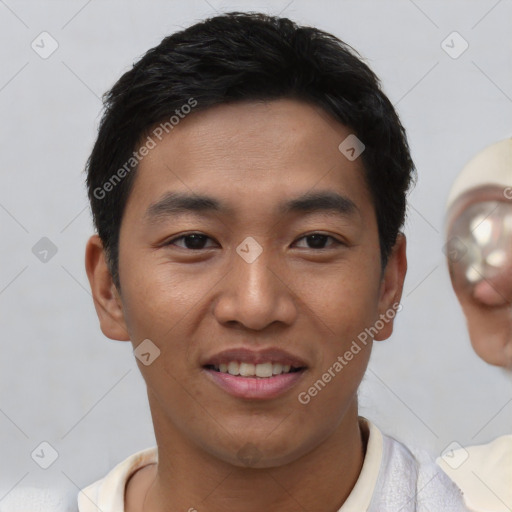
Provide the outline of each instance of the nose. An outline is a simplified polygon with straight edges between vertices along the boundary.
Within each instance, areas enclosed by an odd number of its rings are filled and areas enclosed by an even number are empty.
[[[292,289],[293,284],[288,282],[282,271],[282,265],[277,264],[276,258],[271,258],[270,249],[263,249],[256,259],[244,258],[242,253],[233,252],[231,270],[222,281],[220,292],[214,305],[214,315],[220,323],[227,325],[237,325],[253,330],[262,330],[274,323],[279,323],[285,325],[291,325],[297,317],[297,301]]]

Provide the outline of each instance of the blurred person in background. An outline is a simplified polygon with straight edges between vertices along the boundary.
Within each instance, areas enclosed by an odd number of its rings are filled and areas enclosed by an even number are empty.
[[[503,368],[512,383],[512,139],[507,139],[488,147],[474,157],[464,168],[455,181],[449,196],[446,216],[447,236],[446,252],[452,285],[465,315],[471,343],[478,356],[488,363]],[[488,444],[469,447],[460,450],[458,455],[466,459],[459,467],[452,467],[445,457],[437,461],[445,471],[463,490],[466,503],[472,510],[490,512],[512,511],[512,434],[502,436]]]

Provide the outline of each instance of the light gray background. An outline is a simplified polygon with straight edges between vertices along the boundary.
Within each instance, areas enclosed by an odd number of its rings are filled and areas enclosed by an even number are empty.
[[[155,443],[143,384],[128,343],[108,341],[100,332],[84,268],[84,246],[93,230],[85,193],[83,168],[95,138],[101,106],[100,97],[135,60],[169,34],[219,10],[262,10],[330,31],[356,48],[380,77],[406,128],[420,180],[412,193],[407,224],[409,268],[401,312],[392,339],[376,345],[360,394],[363,414],[376,422],[383,430],[408,443],[422,444],[436,454],[454,440],[462,445],[486,442],[512,430],[512,384],[501,371],[480,361],[471,350],[462,315],[452,291],[442,251],[444,205],[452,181],[468,159],[489,144],[512,135],[512,73],[512,1],[318,1],[290,0],[270,2],[172,1],[26,1],[0,0],[0,71],[1,153],[0,224],[1,228],[0,309],[2,344],[0,371],[0,500],[11,488],[50,486],[73,493],[100,477],[129,454]],[[59,457],[47,471],[40,468],[29,455],[44,440],[57,450]],[[452,59],[440,45],[453,30],[459,32],[470,46],[458,59]],[[42,59],[30,46],[42,31],[48,31],[60,46],[48,59]],[[57,254],[45,264],[35,257],[31,248],[45,235],[59,248]]]

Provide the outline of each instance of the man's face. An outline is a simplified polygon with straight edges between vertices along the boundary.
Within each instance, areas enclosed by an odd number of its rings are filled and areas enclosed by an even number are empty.
[[[172,438],[232,464],[242,465],[252,456],[252,464],[267,468],[292,461],[319,445],[347,421],[347,411],[355,411],[356,392],[367,365],[371,343],[358,343],[360,350],[332,376],[334,363],[349,350],[359,334],[376,323],[400,296],[405,270],[404,246],[391,259],[382,277],[378,232],[373,204],[365,182],[361,157],[350,162],[337,147],[351,132],[314,106],[291,100],[216,106],[183,119],[141,162],[125,210],[120,232],[119,259],[121,321],[135,348],[148,338],[161,352],[149,366],[139,363],[148,391],[157,440]],[[299,400],[331,367],[331,380],[319,391]],[[107,320],[101,322],[106,336],[123,339]],[[382,339],[390,335],[392,321],[387,321],[377,338]],[[253,376],[229,375],[255,372]]]

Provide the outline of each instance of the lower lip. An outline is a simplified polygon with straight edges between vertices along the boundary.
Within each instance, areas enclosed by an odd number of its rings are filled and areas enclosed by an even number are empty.
[[[306,370],[272,376],[267,378],[250,377],[234,376],[228,373],[223,373],[209,369],[203,369],[209,377],[216,384],[226,392],[235,397],[247,399],[260,399],[258,400],[271,399],[280,396],[293,387],[303,376]]]

